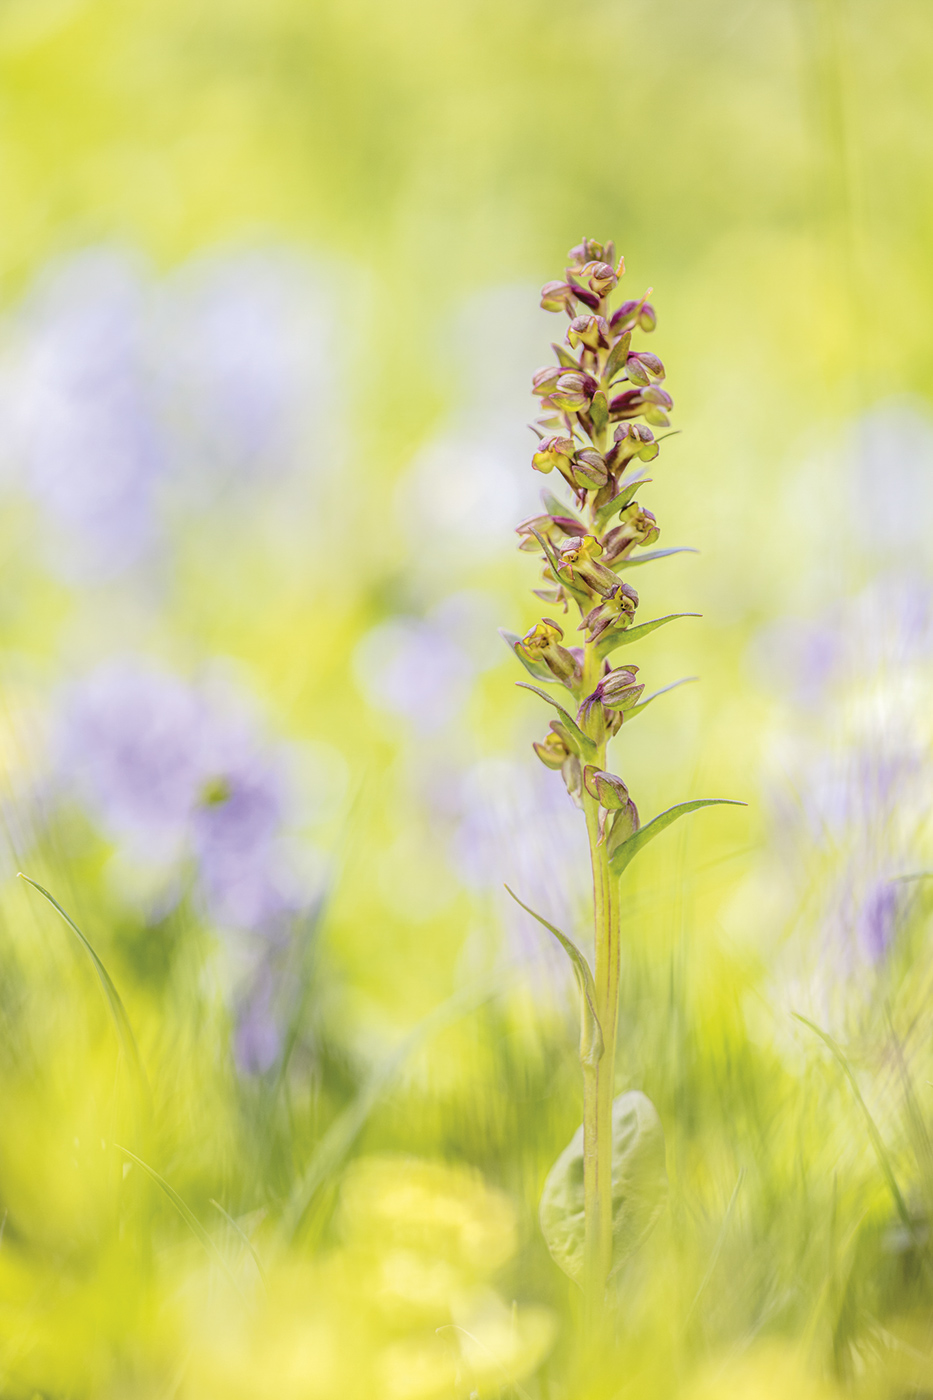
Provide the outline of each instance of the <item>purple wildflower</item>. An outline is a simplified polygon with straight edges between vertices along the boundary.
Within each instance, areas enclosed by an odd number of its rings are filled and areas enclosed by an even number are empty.
[[[181,270],[162,290],[157,334],[160,352],[157,356],[165,413],[173,428],[173,447],[180,467],[235,481],[260,471],[264,474],[295,464],[303,433],[322,422],[318,409],[333,402],[332,319],[329,306],[300,260],[267,250],[198,259]]]
[[[55,763],[61,777],[97,820],[108,837],[156,860],[176,860],[184,847],[193,810],[207,775],[204,771],[204,742],[209,720],[199,695],[177,678],[133,657],[122,657],[104,663],[83,680],[67,688],[62,700]]]
[[[497,652],[490,650],[489,639],[495,633],[490,621],[495,601],[479,591],[464,591],[444,598],[424,618],[394,617],[370,630],[359,643],[353,662],[359,687],[372,705],[413,721],[421,731],[435,731],[456,720],[465,706],[478,673],[498,661]]]
[[[153,509],[156,486],[165,468],[165,453],[147,380],[144,287],[132,262],[114,253],[98,251],[83,255],[60,267],[42,286],[20,320],[21,350],[11,397],[15,412],[14,433],[24,465],[26,490],[44,507],[56,530],[47,555],[53,568],[70,580],[110,578],[138,561],[151,549],[158,532]]]
[[[271,931],[282,918],[306,906],[310,891],[292,867],[287,834],[294,815],[284,758],[264,743],[243,710],[205,689],[197,689],[137,658],[121,658],[105,663],[66,693],[62,707],[56,761],[63,780],[117,846],[139,861],[170,866],[186,860],[192,864],[198,897],[209,918],[222,927]]]

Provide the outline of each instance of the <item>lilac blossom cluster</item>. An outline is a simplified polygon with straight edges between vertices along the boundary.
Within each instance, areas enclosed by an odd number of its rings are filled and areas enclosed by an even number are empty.
[[[268,744],[240,698],[217,684],[191,684],[134,656],[109,660],[65,690],[60,700],[52,770],[59,794],[84,810],[112,844],[123,865],[148,872],[149,918],[163,916],[186,894],[206,922],[222,930],[246,967],[238,1002],[237,1048],[241,1064],[252,1070],[268,1068],[278,1050],[278,975],[297,921],[308,917],[323,893],[323,867],[310,862],[308,847],[294,838],[298,817],[297,795],[289,776],[295,759],[287,748]]]
[[[300,260],[270,251],[207,257],[160,281],[136,259],[105,248],[79,254],[49,269],[4,328],[5,353],[0,372],[0,422],[3,428],[2,471],[6,491],[21,491],[38,506],[40,535],[49,566],[69,583],[103,582],[158,557],[173,518],[227,499],[261,481],[265,490],[297,464],[312,465],[325,454],[315,411],[323,399],[332,404],[332,319],[319,287]]]
[[[227,694],[188,683],[135,657],[112,658],[66,690],[61,699],[54,766],[69,791],[128,860],[176,871],[184,865],[191,867],[196,898],[209,921],[226,928],[266,930],[303,907],[308,896],[289,867],[286,833],[294,818],[295,798],[289,788],[287,755],[264,743],[247,711]]]

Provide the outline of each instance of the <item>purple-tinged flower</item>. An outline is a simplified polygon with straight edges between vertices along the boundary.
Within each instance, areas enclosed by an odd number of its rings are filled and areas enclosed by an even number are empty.
[[[222,927],[269,932],[307,905],[316,893],[315,883],[296,867],[289,838],[295,815],[286,755],[265,743],[242,708],[205,688],[196,688],[136,657],[110,660],[66,691],[61,708],[55,761],[62,788],[86,808],[108,837],[129,859],[170,869],[189,864],[197,898],[210,920]]]
[[[14,414],[13,437],[23,468],[25,489],[46,511],[56,530],[46,549],[51,567],[69,580],[111,578],[143,558],[156,542],[158,528],[154,513],[154,493],[166,467],[165,446],[157,421],[149,377],[145,327],[147,292],[136,268],[128,259],[108,251],[92,251],[59,266],[41,285],[20,317],[10,396]]]
[[[290,796],[282,766],[267,752],[257,749],[250,736],[240,735],[238,745],[230,744],[226,756],[219,755],[212,761],[213,774],[202,784],[192,816],[192,844],[196,859],[200,895],[212,921],[224,927],[253,928],[270,927],[277,920],[301,909],[308,898],[291,866],[282,836],[291,814]]]
[[[354,655],[354,671],[358,685],[370,704],[395,716],[404,717],[423,731],[435,731],[456,720],[467,702],[477,675],[498,660],[498,654],[489,650],[488,620],[495,612],[493,601],[480,591],[465,590],[440,600],[424,618],[394,617],[376,626],[361,639]]]
[[[305,265],[296,258],[269,249],[195,259],[162,286],[153,329],[164,415],[172,430],[173,452],[179,469],[229,483],[293,467],[312,427],[321,458],[320,423],[334,417],[338,392],[331,306]],[[311,467],[323,468],[323,459],[311,462]]]
[[[109,838],[155,861],[177,859],[185,845],[199,791],[209,776],[204,767],[204,745],[210,724],[201,696],[182,680],[135,657],[120,657],[104,663],[82,680],[66,688],[61,700],[54,762],[62,782],[88,810]]]

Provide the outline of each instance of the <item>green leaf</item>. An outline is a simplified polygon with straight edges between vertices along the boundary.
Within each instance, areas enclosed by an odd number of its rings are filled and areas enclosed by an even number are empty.
[[[699,677],[694,676],[682,678],[652,693],[630,709],[623,712],[624,724],[630,723],[632,718],[642,712],[645,708],[662,695],[684,684],[697,681]]]
[[[648,468],[644,468],[631,477],[620,482],[621,489],[617,495],[598,510],[596,517],[597,530],[601,531],[612,517],[629,503],[640,485],[647,484],[652,480],[647,475]]]
[[[524,682],[516,682],[517,686],[532,691],[558,711],[568,730],[570,738],[578,745],[578,756],[588,758],[596,757],[597,746],[580,728],[566,710],[550,697],[536,687]]]
[[[606,362],[604,373],[605,382],[609,383],[613,377],[626,362],[631,343],[631,332],[626,332],[616,343],[612,348]]]
[[[619,877],[642,848],[680,817],[702,808],[714,805],[736,805],[747,806],[745,802],[729,799],[699,799],[675,805],[642,827],[624,842],[613,855],[610,862],[610,870]]]
[[[645,564],[659,559],[686,552],[699,553],[697,549],[690,547],[674,547],[657,550],[649,551],[642,554],[628,557],[611,566],[617,571],[623,569]]]
[[[559,363],[564,367],[576,371],[580,371],[580,363],[570,352],[566,347],[556,343],[552,343],[551,347],[554,351]]]
[[[596,1009],[596,991],[593,975],[585,956],[572,939],[524,903],[506,884],[507,891],[514,901],[553,935],[564,949],[570,959],[583,1001],[583,1014],[581,1024],[580,1057],[582,1064],[595,1065],[602,1056],[604,1048],[601,1028]]]
[[[558,516],[576,519],[573,508],[565,504],[555,495],[545,488],[541,493],[541,498],[547,513],[553,517]]]
[[[603,659],[618,647],[640,640],[658,628],[674,620],[686,617],[697,617],[702,615],[685,613],[668,615],[624,630],[616,631],[611,631],[598,641],[597,648],[599,658]]]
[[[612,1107],[612,1256],[610,1278],[616,1275],[651,1232],[667,1201],[667,1182],[664,1135],[659,1117],[651,1101],[640,1091],[633,1090],[615,1097]],[[584,1197],[584,1134],[582,1124],[550,1170],[544,1186],[539,1211],[540,1226],[552,1258],[573,1281],[582,1285],[584,1269],[585,1224]]]
[[[592,400],[590,408],[590,416],[596,436],[601,436],[608,423],[608,402],[606,394],[598,389]]]
[[[209,1202],[221,1215],[241,1241],[250,1255],[253,1261],[264,1288],[267,1282],[267,1277],[259,1256],[253,1244],[240,1225],[215,1198],[209,1198]]]
[[[518,643],[522,640],[518,635],[500,627],[499,633],[516,657],[530,674],[540,681],[550,684],[560,683],[557,678],[549,670],[544,663],[535,663],[524,656],[518,649]]]
[[[51,905],[74,933],[91,960],[105,996],[121,1047],[134,1072],[143,1091],[148,1096],[149,1088],[130,1021],[121,998],[105,966],[88,939],[75,922],[48,890],[21,872],[17,872],[19,877],[39,892]]]
[[[211,1237],[182,1198],[166,1180],[154,1169],[128,1149],[114,1142],[116,1148],[140,1167],[160,1187],[181,1217],[212,1259],[217,1262],[236,1290],[240,1291],[234,1277]]]

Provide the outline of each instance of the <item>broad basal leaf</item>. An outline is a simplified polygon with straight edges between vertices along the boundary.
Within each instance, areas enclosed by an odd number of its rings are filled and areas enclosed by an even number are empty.
[[[660,1119],[651,1101],[641,1091],[633,1090],[618,1096],[613,1102],[612,1187],[613,1246],[610,1276],[615,1275],[649,1234],[667,1201],[667,1182],[664,1137]],[[546,1243],[555,1262],[578,1284],[583,1284],[585,1235],[583,1131],[582,1124],[547,1176],[540,1204],[539,1219]]]

